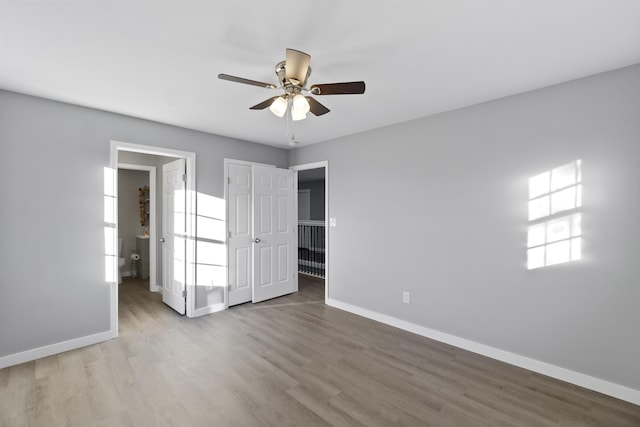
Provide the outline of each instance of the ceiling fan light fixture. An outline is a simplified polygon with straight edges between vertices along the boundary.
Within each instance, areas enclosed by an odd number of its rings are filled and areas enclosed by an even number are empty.
[[[306,119],[307,116],[306,113],[292,109],[291,112],[291,117],[293,121],[297,121]]]
[[[298,111],[304,114],[308,113],[310,110],[310,106],[308,101],[303,95],[299,94],[298,94],[294,96],[292,104],[292,109],[296,111]]]
[[[297,121],[305,119],[307,114],[310,110],[310,106],[308,100],[304,96],[300,94],[296,94],[293,98],[292,102],[291,113],[292,120]]]
[[[299,121],[307,118],[307,114],[311,112],[314,116],[321,116],[330,112],[328,108],[310,96],[303,96],[300,92],[308,92],[312,95],[330,95],[363,94],[365,90],[365,81],[359,81],[319,84],[315,84],[307,89],[307,81],[311,74],[310,55],[298,50],[286,48],[286,59],[276,64],[275,71],[279,85],[243,78],[221,73],[218,78],[224,80],[271,89],[279,88],[284,92],[279,96],[273,96],[249,108],[253,110],[263,110],[267,108],[275,115],[281,118],[287,115],[287,127],[290,123],[290,120]]]
[[[280,96],[274,100],[269,109],[274,114],[279,117],[283,117],[286,112],[288,106],[288,102],[287,101],[284,97]]]

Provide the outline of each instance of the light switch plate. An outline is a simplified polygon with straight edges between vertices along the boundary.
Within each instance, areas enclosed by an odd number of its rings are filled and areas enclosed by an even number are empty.
[[[333,217],[335,218],[330,218],[330,227],[336,227],[337,225],[337,218]]]
[[[406,291],[404,291],[402,297],[403,304],[404,303],[409,304],[410,302],[410,292]]]

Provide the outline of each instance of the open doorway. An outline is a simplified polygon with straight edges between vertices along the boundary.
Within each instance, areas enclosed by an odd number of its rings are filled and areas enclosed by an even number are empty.
[[[120,152],[118,157],[139,162],[133,163],[118,162],[118,234],[119,282],[135,280],[139,282],[151,292],[160,292],[157,284],[156,207],[156,166],[147,165],[156,162],[154,158],[131,159],[131,153],[125,152]]]
[[[113,240],[108,246],[118,249],[118,262],[113,264],[113,273],[107,277],[113,277],[111,292],[111,332],[114,337],[118,335],[119,299],[119,289],[126,280],[120,280],[121,276],[128,281],[135,280],[132,285],[144,290],[151,299],[153,291],[161,293],[161,301],[180,313],[192,317],[195,306],[193,283],[195,276],[195,250],[194,246],[195,226],[195,153],[112,141],[111,146],[111,168],[113,172],[113,186],[117,191],[114,227]],[[167,165],[180,162],[181,172],[172,173],[171,185],[167,185]],[[166,256],[163,243],[169,239],[173,251],[170,257]],[[171,208],[167,210],[165,188],[171,188]],[[170,237],[167,237],[166,216],[170,216]],[[177,194],[184,201],[179,209],[175,199]],[[180,301],[177,307],[173,299],[177,296]],[[129,200],[121,200],[126,193]],[[125,215],[135,218],[119,218]],[[179,216],[185,220],[173,220]],[[130,228],[132,221],[138,223]],[[141,176],[138,171],[145,171]],[[142,286],[140,280],[146,281]]]
[[[327,161],[297,166],[290,168],[297,171],[298,227],[298,279],[300,288],[308,288],[314,292],[322,292],[325,297],[325,302],[328,297],[327,279],[328,275],[328,180],[327,172],[328,166]]]

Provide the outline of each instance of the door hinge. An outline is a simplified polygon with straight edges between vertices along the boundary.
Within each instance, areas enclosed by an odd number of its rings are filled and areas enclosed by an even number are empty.
[[[187,175],[185,174],[182,175],[182,180],[183,182],[187,182]]]
[[[227,183],[230,184],[231,184],[231,177],[227,177]]]
[[[185,298],[186,298],[187,294],[186,290],[183,290],[182,293],[182,297]]]
[[[230,230],[229,229],[228,236],[230,239],[231,237],[232,232]]]
[[[232,291],[232,285],[230,284],[228,284],[228,291]]]

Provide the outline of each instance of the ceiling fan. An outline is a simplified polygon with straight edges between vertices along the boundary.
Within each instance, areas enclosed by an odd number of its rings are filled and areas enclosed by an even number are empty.
[[[219,74],[218,78],[224,80],[272,89],[284,89],[284,94],[270,98],[251,107],[252,110],[261,110],[269,107],[270,111],[279,117],[283,117],[290,105],[291,118],[295,121],[305,119],[308,112],[318,116],[328,113],[330,110],[310,96],[304,96],[302,92],[317,95],[360,94],[365,93],[365,82],[361,81],[325,84],[315,84],[307,88],[306,84],[311,73],[310,60],[310,55],[294,49],[286,49],[286,60],[278,63],[275,67],[275,72],[278,78],[279,86],[272,84],[238,77],[226,74]]]

